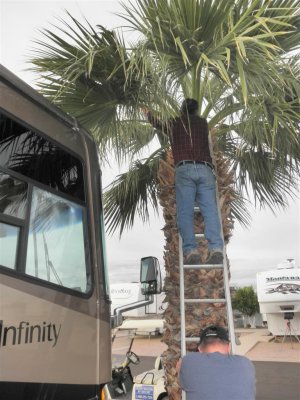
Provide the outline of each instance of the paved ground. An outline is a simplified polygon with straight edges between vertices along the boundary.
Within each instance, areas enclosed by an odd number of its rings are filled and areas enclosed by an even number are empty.
[[[254,366],[255,366],[257,383],[256,388],[257,393],[256,400],[300,400],[300,386],[299,382],[300,376],[300,363],[282,362],[263,362],[253,361]]]
[[[270,335],[267,329],[237,329],[236,333],[241,343],[240,345],[236,346],[236,354],[244,355],[253,361],[263,361],[286,362],[296,362],[300,363],[300,343],[295,340],[294,338],[286,337],[283,343],[282,338],[276,339]]]
[[[281,339],[275,341],[274,337],[269,335],[269,332],[265,329],[237,329],[236,333],[241,344],[236,346],[236,354],[245,355],[253,361],[264,361],[287,362],[296,362],[300,363],[300,343],[294,340],[290,343],[290,338],[286,338],[283,343]],[[159,337],[149,336],[137,336],[134,341],[132,350],[140,355],[147,356],[160,355],[166,348]]]

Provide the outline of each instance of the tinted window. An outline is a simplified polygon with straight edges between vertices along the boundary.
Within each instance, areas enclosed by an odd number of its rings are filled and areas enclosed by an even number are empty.
[[[7,217],[14,217],[24,221],[26,212],[27,198],[27,191],[28,187],[27,184],[8,175],[9,174],[0,173],[0,219],[2,214]],[[17,252],[21,229],[18,222],[14,218],[14,223],[10,224],[0,221],[0,265],[12,269],[17,269],[16,261],[17,259]]]
[[[0,165],[15,171],[19,173],[44,184],[56,190],[60,191],[84,201],[83,170],[81,162],[76,158],[65,151],[57,147],[56,144],[49,141],[27,127],[22,125],[1,113],[0,116]]]
[[[25,216],[27,196],[27,183],[23,182],[12,177],[6,174],[0,172],[0,213],[23,219]]]

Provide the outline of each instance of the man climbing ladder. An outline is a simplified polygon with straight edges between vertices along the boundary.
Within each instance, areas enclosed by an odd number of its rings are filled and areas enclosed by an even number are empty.
[[[203,320],[204,316],[196,310],[206,304],[210,308],[219,310],[224,305],[226,312],[225,323],[228,328],[228,344],[225,348],[234,355],[235,339],[228,274],[227,261],[225,254],[223,232],[221,224],[220,209],[218,198],[215,173],[209,146],[209,134],[207,121],[197,115],[198,109],[198,102],[193,99],[187,99],[182,103],[180,116],[163,123],[150,112],[145,113],[149,122],[156,128],[169,136],[175,165],[176,212],[178,229],[180,234],[179,239],[180,304],[180,327],[181,357],[186,356],[188,343],[199,342],[200,338],[193,334],[186,324],[186,317]],[[197,293],[190,298],[187,290],[191,287],[185,283],[185,271],[195,271],[203,269],[207,272],[214,269],[221,273],[220,285],[223,280],[223,285],[220,289],[221,298],[209,297],[202,298]],[[204,265],[199,254],[196,238],[203,235],[195,235],[194,230],[196,203],[204,219],[204,235],[208,243],[209,255]],[[203,285],[200,274],[193,274],[194,284],[199,287]],[[195,277],[199,275],[199,283]]]
[[[223,242],[216,198],[216,180],[209,147],[209,141],[208,137],[209,133],[206,119],[202,118],[197,115],[198,109],[198,101],[188,98],[182,103],[180,116],[169,120],[164,124],[147,111],[147,117],[150,123],[157,129],[169,135],[175,166],[175,183],[176,197],[177,223],[180,234],[182,238],[182,244],[184,260],[184,265],[197,265],[202,263],[197,247],[194,231],[194,210],[195,202],[199,207],[205,223],[204,235],[208,242],[209,255],[206,264],[221,264],[223,261]]]

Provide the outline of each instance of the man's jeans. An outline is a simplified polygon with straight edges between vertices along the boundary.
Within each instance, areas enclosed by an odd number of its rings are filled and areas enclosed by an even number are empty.
[[[204,231],[205,237],[208,241],[208,246],[209,250],[223,250],[223,241],[221,235],[221,227],[219,219],[216,198],[216,180],[213,171],[209,166],[202,164],[186,164],[176,168],[175,184],[176,192],[177,222],[178,228],[183,241],[183,253],[185,254],[191,250],[197,248],[194,232],[194,207],[196,202],[204,219],[205,229]]]

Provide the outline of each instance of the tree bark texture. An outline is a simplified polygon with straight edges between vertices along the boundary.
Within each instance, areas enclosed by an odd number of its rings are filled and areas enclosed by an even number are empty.
[[[164,288],[166,295],[165,301],[167,305],[164,315],[165,323],[163,341],[169,348],[162,354],[165,373],[166,385],[170,400],[176,400],[181,399],[181,391],[177,377],[176,364],[181,355],[180,336],[180,298],[179,275],[179,241],[176,223],[176,206],[174,182],[175,170],[172,155],[169,151],[161,161],[159,174],[160,186],[159,200],[162,207],[165,224],[163,229],[165,238],[164,259],[166,274]],[[209,270],[191,270],[184,271],[185,289],[185,298],[224,298],[223,270],[219,269]],[[216,148],[214,143],[214,162],[217,173],[217,178],[224,238],[227,245],[233,228],[233,223],[230,213],[230,203],[234,199],[233,182],[233,174],[229,172],[229,163]],[[199,331],[208,325],[215,324],[227,327],[225,304],[189,304],[185,306],[186,336],[190,337],[194,336],[199,337]],[[204,262],[208,255],[207,241],[202,238],[199,242],[199,251]],[[195,216],[195,233],[203,233],[204,224],[200,213]],[[195,351],[197,347],[197,342],[187,343],[187,351]]]

